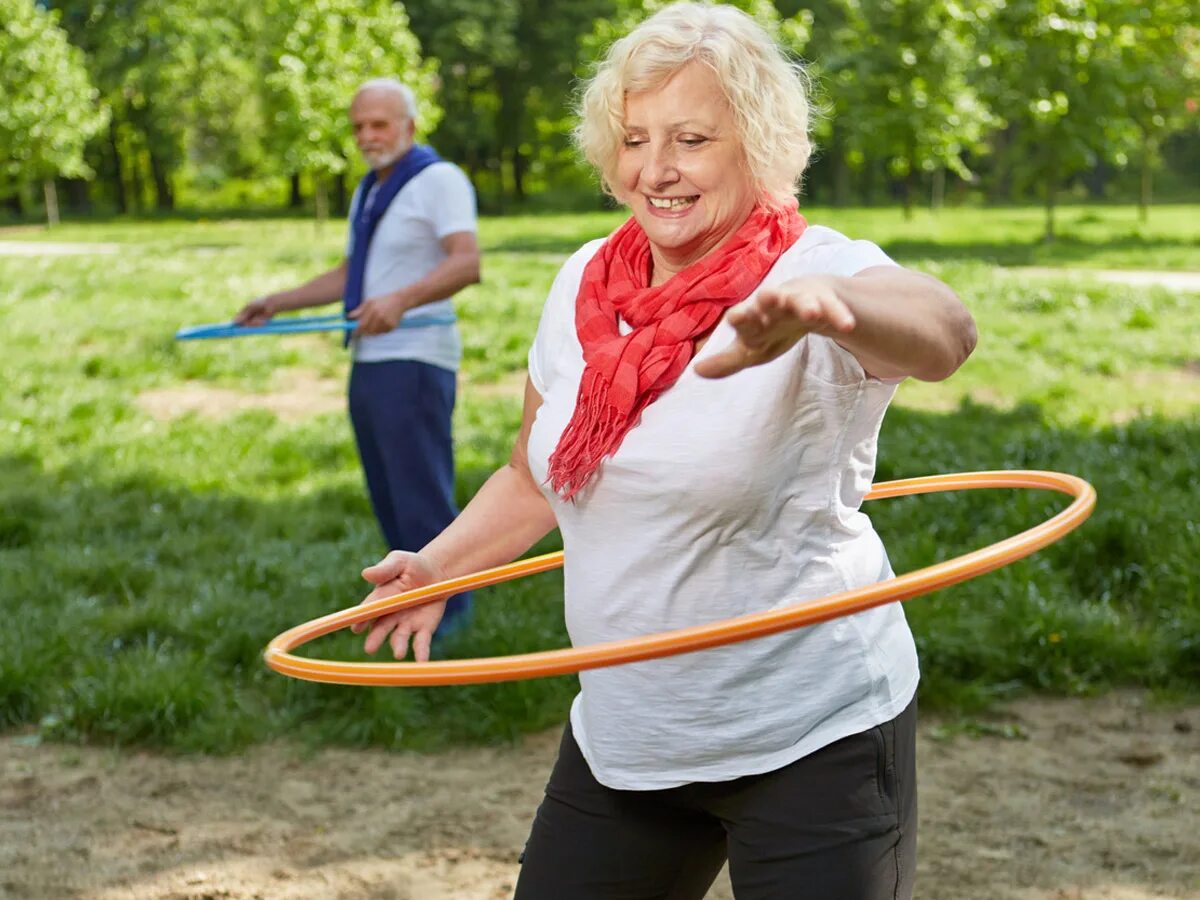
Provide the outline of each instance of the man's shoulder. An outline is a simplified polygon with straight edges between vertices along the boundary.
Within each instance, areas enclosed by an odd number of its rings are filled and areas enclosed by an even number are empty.
[[[426,184],[441,188],[464,188],[473,192],[473,186],[464,171],[455,163],[445,160],[440,160],[429,165],[418,173],[412,180],[413,184]]]

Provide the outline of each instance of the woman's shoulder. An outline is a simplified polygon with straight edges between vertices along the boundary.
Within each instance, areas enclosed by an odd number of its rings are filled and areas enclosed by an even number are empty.
[[[583,272],[587,265],[603,245],[607,238],[599,238],[586,243],[572,254],[561,266],[554,279],[550,292],[549,300],[553,302],[556,297],[563,296],[569,297],[572,303],[577,295]]]
[[[851,276],[871,266],[895,264],[883,249],[872,241],[851,238],[832,228],[820,225],[809,225],[798,240],[780,257],[776,267],[777,273],[787,278],[807,274],[827,274]]]
[[[560,273],[575,273],[581,276],[583,270],[607,240],[607,236],[591,240],[583,245],[570,256],[560,269]]]

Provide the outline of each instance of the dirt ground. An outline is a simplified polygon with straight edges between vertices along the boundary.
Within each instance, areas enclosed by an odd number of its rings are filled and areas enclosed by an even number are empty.
[[[434,756],[342,751],[307,756],[288,746],[262,747],[237,758],[169,757],[146,753],[43,745],[19,734],[0,738],[0,898],[64,898],[188,900],[303,898],[349,900],[489,900],[511,896],[520,850],[556,747],[558,733],[544,733],[512,746],[464,750]],[[1158,709],[1139,694],[1116,694],[1089,700],[1027,699],[969,727],[924,716],[920,738],[921,828],[917,897],[933,900],[1145,900],[1149,898],[1200,898],[1200,706]],[[730,900],[724,875],[710,893],[710,900]]]

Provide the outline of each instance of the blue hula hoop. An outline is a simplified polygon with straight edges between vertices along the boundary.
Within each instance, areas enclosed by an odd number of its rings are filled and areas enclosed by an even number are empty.
[[[243,326],[233,322],[206,324],[179,329],[175,335],[175,340],[188,340],[239,337],[270,334],[290,334],[337,331],[344,332],[351,331],[357,327],[357,321],[345,319],[341,314],[303,317],[289,317],[271,321],[261,326]],[[401,318],[397,328],[416,328],[455,324],[456,317],[443,315],[408,318]]]

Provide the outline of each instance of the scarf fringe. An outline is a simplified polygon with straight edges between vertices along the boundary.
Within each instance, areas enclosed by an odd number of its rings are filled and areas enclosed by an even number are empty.
[[[574,413],[549,460],[549,478],[551,486],[564,500],[569,500],[591,481],[604,458],[614,452],[633,423],[609,401],[609,385],[603,380],[588,372],[588,377],[582,380]]]

